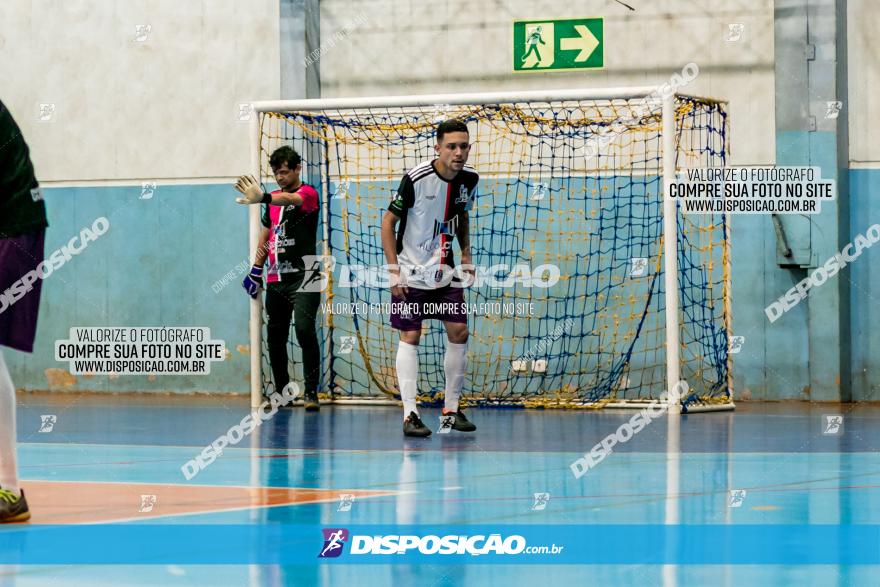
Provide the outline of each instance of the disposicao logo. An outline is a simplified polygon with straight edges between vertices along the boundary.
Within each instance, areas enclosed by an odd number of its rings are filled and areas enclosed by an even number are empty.
[[[348,540],[349,534],[348,530],[343,528],[326,528],[322,530],[324,538],[323,547],[317,558],[333,558],[338,557],[342,554],[344,543]]]

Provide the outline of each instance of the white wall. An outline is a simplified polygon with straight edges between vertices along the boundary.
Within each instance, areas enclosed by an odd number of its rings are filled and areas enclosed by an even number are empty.
[[[246,171],[249,165],[248,123],[238,122],[238,103],[279,97],[279,13],[278,0],[2,0],[0,8],[0,97],[13,113],[28,140],[40,181],[113,180],[228,177]],[[55,103],[54,122],[38,122],[39,103]],[[135,25],[147,24],[153,27],[144,42],[135,41]]]
[[[247,124],[237,121],[238,103],[279,97],[279,9],[277,0],[128,0],[6,0],[0,4],[0,80],[0,97],[13,111],[31,144],[42,181],[120,180],[229,177],[248,167]],[[544,0],[322,0],[321,5],[321,37],[326,41],[349,24],[365,19],[320,56],[323,96],[381,95],[444,92],[659,84],[691,60],[700,65],[701,75],[687,90],[730,100],[733,164],[774,163],[773,5],[772,0],[632,1],[635,13],[610,0],[583,0],[575,5]],[[605,69],[591,72],[514,74],[511,70],[512,22],[517,19],[581,17],[604,16],[606,28]],[[877,64],[868,48],[871,20],[876,21],[878,8],[867,0],[850,0],[850,13],[862,11],[871,18],[851,18],[850,66],[877,75]],[[852,79],[852,108],[872,109],[867,90],[874,81]],[[869,143],[867,132],[853,133],[853,159],[865,158]],[[737,44],[724,41],[728,23],[744,23],[745,35]],[[38,103],[55,103],[54,123],[37,122]],[[152,29],[144,43],[134,41],[136,24],[150,24]]]
[[[870,164],[874,168],[880,161],[880,143],[877,139],[878,127],[877,121],[880,117],[880,102],[878,98],[880,86],[880,43],[877,39],[877,35],[880,30],[880,4],[875,0],[848,0],[848,57],[849,103],[844,106],[849,108],[850,158],[853,163]]]
[[[278,1],[272,0],[237,2],[233,0],[102,0],[4,0],[0,7],[0,97],[13,112],[29,140],[42,181],[56,181],[228,177],[248,167],[246,124],[237,122],[238,103],[279,97]],[[320,63],[324,96],[332,96],[633,85],[661,82],[689,60],[702,68],[692,91],[730,100],[734,164],[774,162],[773,9],[770,0],[629,2],[638,9],[634,13],[610,0],[585,0],[576,8],[549,1],[323,0],[321,37],[326,40],[362,15],[368,23],[355,26],[349,36],[322,53]],[[510,70],[511,22],[516,19],[604,16],[606,24],[606,69],[582,73],[513,74]],[[880,144],[873,137],[880,110],[874,89],[880,86],[880,46],[874,36],[880,24],[880,4],[869,0],[848,0],[850,158],[856,163],[880,162]],[[745,37],[738,43],[724,42],[724,32],[731,21],[746,24]],[[37,122],[38,103],[55,103],[55,122]],[[136,24],[150,24],[152,29],[145,42],[134,41]]]
[[[733,164],[767,164],[775,162],[773,0],[672,0],[663,2],[635,0],[627,2],[637,8],[635,13],[610,0],[582,0],[576,3],[541,0],[407,0],[324,0],[321,4],[321,40],[326,40],[364,14],[367,24],[355,26],[349,35],[321,54],[322,93],[326,97],[433,93],[660,84],[692,60],[701,68],[700,77],[685,91],[730,100]],[[588,17],[605,17],[605,69],[598,71],[567,73],[512,73],[512,26],[513,20]],[[737,44],[724,41],[729,23],[744,23],[745,34]]]

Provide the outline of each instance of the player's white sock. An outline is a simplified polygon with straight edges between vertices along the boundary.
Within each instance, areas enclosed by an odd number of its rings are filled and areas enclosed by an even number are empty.
[[[398,351],[396,358],[396,368],[399,386],[404,409],[404,419],[412,412],[419,413],[416,406],[417,386],[419,369],[418,352],[418,346],[399,341]]]
[[[464,375],[467,367],[467,344],[452,343],[447,341],[444,362],[445,376],[446,380],[445,387],[445,410],[453,412],[458,411],[460,394],[463,386]]]
[[[16,401],[15,390],[1,351],[0,354],[0,487],[19,495],[19,482],[17,474],[16,455]]]

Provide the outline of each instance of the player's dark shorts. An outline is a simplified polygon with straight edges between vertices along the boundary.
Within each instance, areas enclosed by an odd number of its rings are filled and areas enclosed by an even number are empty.
[[[396,297],[392,295],[390,317],[392,328],[403,331],[412,331],[421,329],[423,320],[430,319],[467,324],[467,314],[464,301],[463,288],[447,286],[442,288],[432,289],[419,289],[410,287],[405,300]]]
[[[8,238],[0,238],[0,344],[23,352],[32,352],[36,329],[42,281],[38,276],[32,275],[23,280],[31,271],[35,271],[44,258],[44,229],[39,231]]]

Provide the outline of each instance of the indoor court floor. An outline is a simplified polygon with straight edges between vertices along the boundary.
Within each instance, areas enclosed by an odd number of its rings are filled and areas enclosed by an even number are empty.
[[[787,564],[783,554],[762,564],[699,564],[684,553],[669,564],[631,564],[626,557],[643,546],[617,542],[614,531],[628,525],[772,525],[790,529],[806,524],[844,533],[850,526],[880,523],[880,408],[793,403],[738,403],[736,411],[685,415],[678,421],[658,418],[578,480],[569,465],[633,414],[625,410],[575,411],[503,409],[470,409],[477,433],[435,434],[430,439],[403,439],[399,407],[325,406],[317,414],[287,408],[188,481],[180,467],[247,413],[247,399],[165,396],[160,403],[154,398],[24,394],[19,404],[19,467],[35,525],[112,524],[180,529],[180,561],[210,545],[230,544],[229,533],[247,524],[270,530],[290,526],[315,528],[316,540],[271,544],[273,534],[264,535],[264,558],[275,556],[278,564],[242,564],[224,559],[219,545],[216,564],[179,564],[152,558],[153,544],[127,552],[118,564],[98,564],[74,557],[77,564],[25,564],[0,566],[0,586],[137,585],[426,585],[536,585],[550,578],[563,584],[716,585],[874,585],[879,567],[862,564],[826,564],[847,559],[840,553],[805,564]],[[512,528],[528,525],[608,525],[607,540],[585,530],[571,547],[595,553],[595,564],[350,564],[345,557],[318,560],[322,528],[418,525],[424,529],[437,525]],[[843,414],[843,429],[831,435],[823,429],[827,414]],[[438,409],[422,409],[423,420],[436,429]],[[46,560],[63,561],[64,543]],[[104,534],[89,546],[100,551]],[[735,540],[716,549],[741,548]],[[48,431],[44,415],[55,415]],[[549,493],[549,499],[536,500],[535,493]]]

